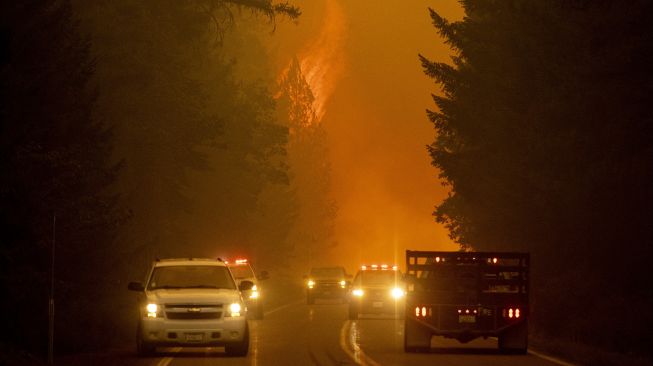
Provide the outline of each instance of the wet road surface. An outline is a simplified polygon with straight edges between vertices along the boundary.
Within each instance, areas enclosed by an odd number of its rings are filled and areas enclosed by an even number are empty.
[[[381,316],[366,316],[359,320],[351,321],[347,319],[347,305],[336,302],[320,302],[309,306],[300,300],[268,310],[264,320],[250,320],[250,351],[247,357],[227,357],[222,348],[161,348],[155,357],[140,358],[131,350],[101,355],[87,355],[85,360],[78,356],[57,364],[74,365],[90,364],[94,366],[115,365],[161,366],[216,365],[288,365],[292,366],[309,365],[325,366],[330,365],[414,365],[463,366],[470,365],[506,366],[529,365],[538,366],[569,365],[562,361],[530,353],[526,355],[504,355],[498,353],[496,339],[479,339],[463,345],[455,341],[433,336],[431,353],[409,354],[403,352],[403,321]]]

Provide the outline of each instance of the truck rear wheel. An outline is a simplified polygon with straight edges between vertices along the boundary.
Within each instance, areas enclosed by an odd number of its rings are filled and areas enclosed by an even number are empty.
[[[358,319],[359,315],[358,309],[356,305],[350,303],[348,307],[348,315],[350,320],[354,320]]]
[[[432,335],[430,330],[420,325],[412,319],[405,319],[404,336],[404,352],[426,352],[430,349],[431,337]]]
[[[527,353],[528,341],[528,326],[526,321],[523,322],[507,329],[498,336],[498,346],[500,351],[504,353],[512,353],[523,354]]]

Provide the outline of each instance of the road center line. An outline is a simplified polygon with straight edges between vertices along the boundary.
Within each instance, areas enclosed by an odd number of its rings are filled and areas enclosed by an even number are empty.
[[[298,300],[291,302],[277,307],[264,313],[264,315],[268,315],[279,311],[294,305],[296,305],[304,301],[302,300]]]
[[[561,366],[578,366],[578,365],[550,356],[548,356],[538,351],[531,349],[533,348],[528,348],[528,354],[530,354],[536,357],[543,359]],[[489,337],[490,339],[497,340],[498,342],[498,337]]]
[[[174,357],[169,356],[161,359],[157,364],[157,366],[165,366],[169,365],[172,361]],[[180,347],[175,347],[171,349],[171,352],[176,353],[180,352],[182,348]]]
[[[366,365],[375,366],[382,366],[366,354],[356,342],[356,323],[348,320],[343,323],[340,332],[340,344],[341,348],[356,364],[366,366]]]
[[[561,366],[577,366],[577,365],[570,363],[554,357],[546,355],[532,349],[528,349],[528,353],[539,358],[543,359]]]

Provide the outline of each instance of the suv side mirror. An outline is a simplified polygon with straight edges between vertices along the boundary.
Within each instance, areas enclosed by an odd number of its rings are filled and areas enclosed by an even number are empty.
[[[351,274],[346,274],[346,278],[351,279],[353,278],[353,275]]]
[[[302,276],[303,279],[308,279],[308,275],[305,274],[303,275]]]
[[[252,281],[244,280],[242,281],[241,281],[238,287],[239,290],[241,291],[245,291],[250,290],[253,288],[254,284]]]
[[[128,285],[128,289],[132,291],[136,291],[140,292],[144,291],[144,287],[142,283],[138,282],[130,282]]]
[[[260,280],[264,280],[269,279],[269,274],[268,272],[264,270],[259,273],[258,279]]]

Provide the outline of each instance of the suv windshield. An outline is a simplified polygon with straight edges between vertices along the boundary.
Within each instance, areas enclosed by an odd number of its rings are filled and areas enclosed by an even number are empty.
[[[401,273],[398,271],[361,271],[354,281],[356,285],[371,286],[392,286],[401,281]]]
[[[149,290],[162,289],[203,288],[228,289],[236,289],[235,284],[227,268],[222,266],[181,265],[179,266],[163,266],[155,268],[151,276],[148,287]]]
[[[229,268],[233,274],[234,278],[238,279],[251,278],[255,277],[254,273],[249,265],[237,265],[233,266],[229,266]]]
[[[340,267],[326,267],[324,268],[313,268],[310,273],[311,277],[334,278],[344,278],[345,274],[344,269]]]

